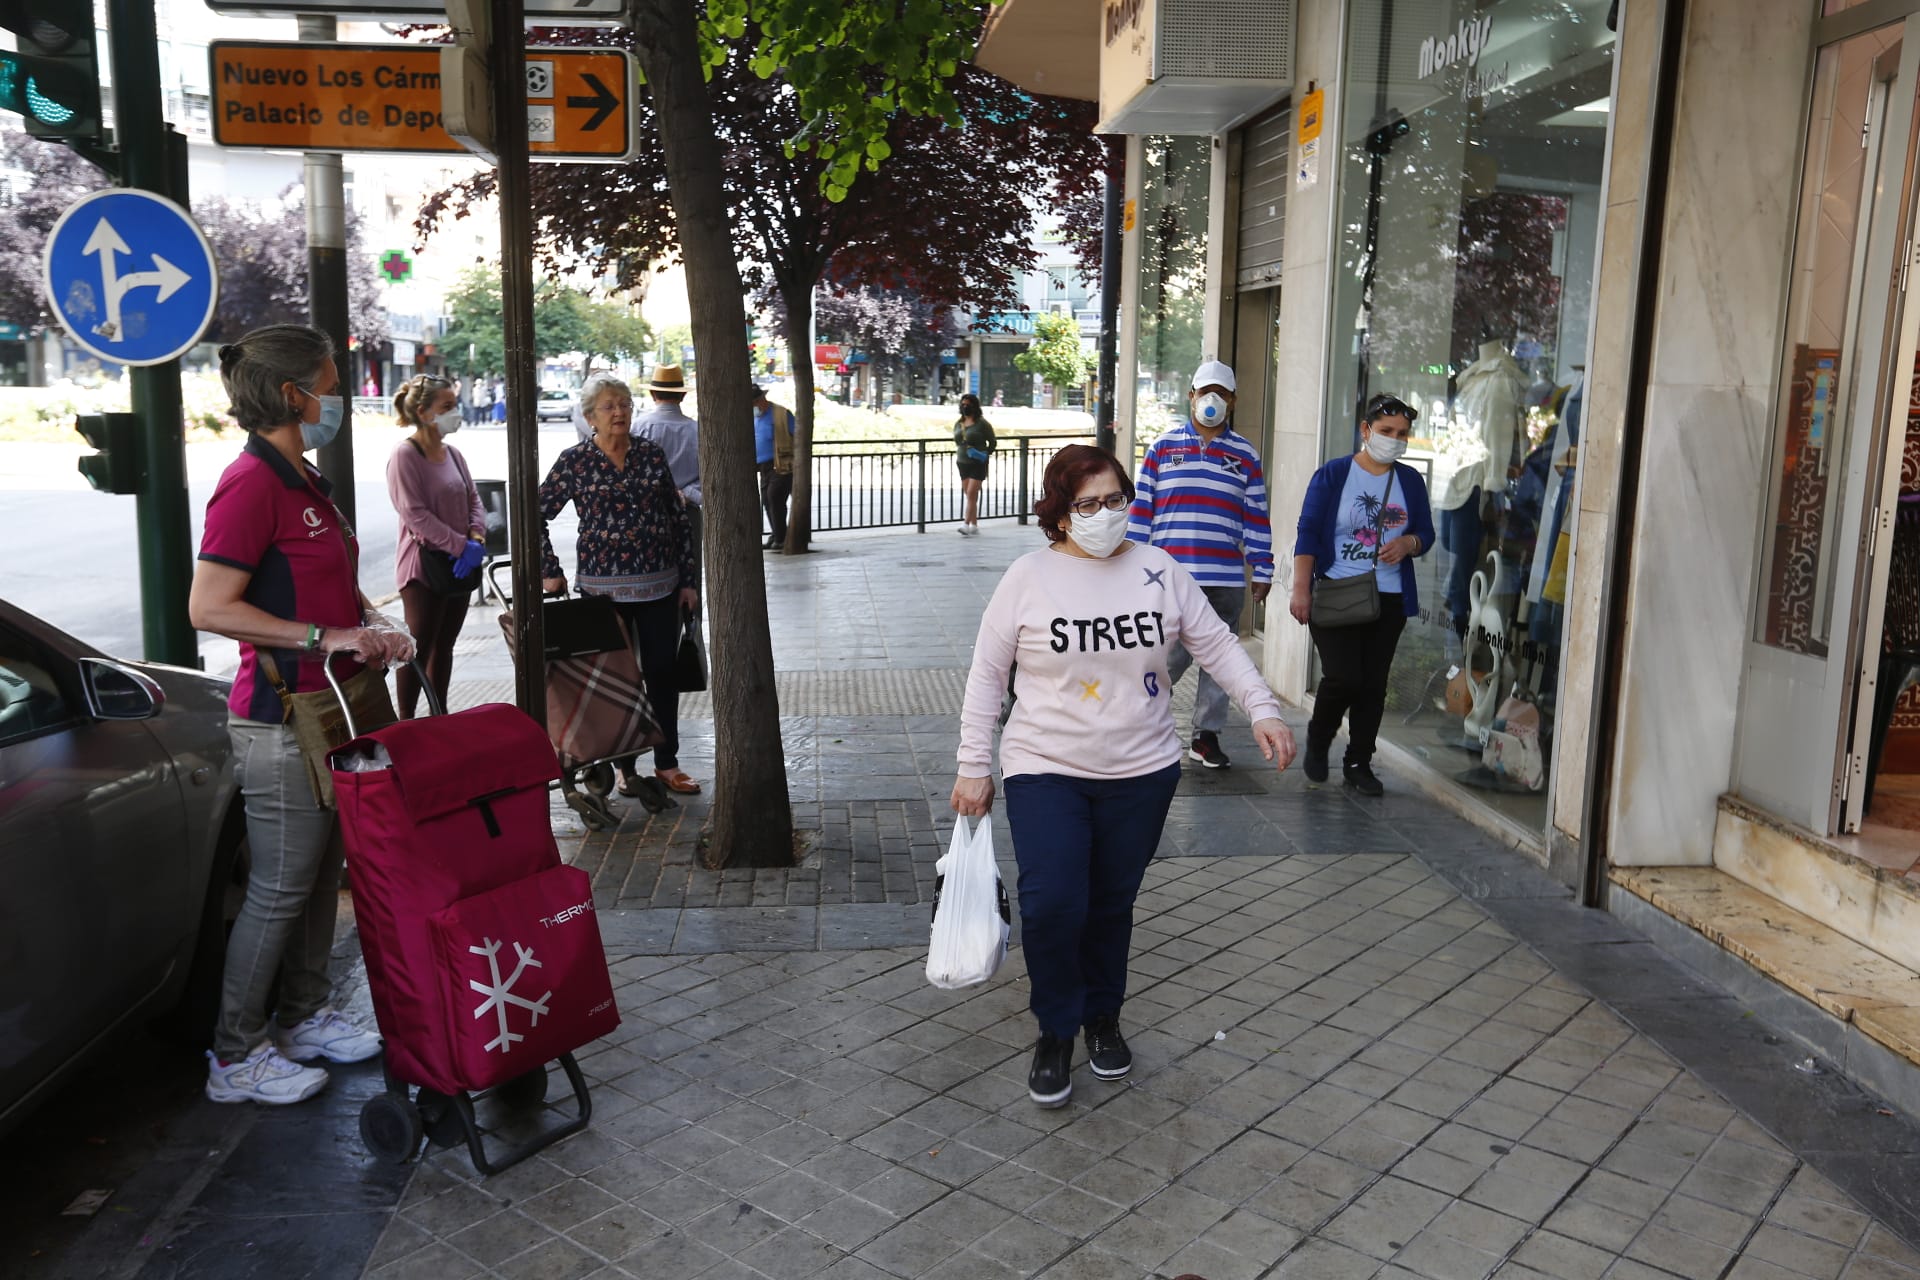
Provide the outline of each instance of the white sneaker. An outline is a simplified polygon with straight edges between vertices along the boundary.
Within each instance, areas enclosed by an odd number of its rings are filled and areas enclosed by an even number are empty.
[[[211,1101],[225,1103],[252,1101],[266,1105],[286,1105],[304,1101],[319,1092],[329,1082],[328,1074],[320,1068],[301,1066],[289,1060],[270,1042],[265,1042],[240,1062],[223,1065],[214,1053],[208,1051],[209,1071],[206,1094]]]
[[[324,1007],[311,1017],[289,1029],[275,1024],[273,1031],[274,1039],[283,1055],[296,1062],[308,1062],[320,1057],[339,1064],[357,1063],[372,1058],[381,1051],[381,1039],[376,1032],[366,1030],[330,1007]]]

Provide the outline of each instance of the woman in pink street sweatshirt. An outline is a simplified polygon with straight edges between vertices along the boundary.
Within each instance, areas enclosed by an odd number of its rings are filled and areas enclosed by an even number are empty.
[[[1071,1099],[1074,1038],[1084,1028],[1091,1068],[1102,1081],[1124,1079],[1133,1059],[1117,1023],[1125,994],[1134,901],[1148,863],[1157,847],[1177,782],[1183,749],[1171,713],[1167,658],[1180,643],[1249,714],[1261,753],[1284,771],[1295,755],[1295,742],[1259,672],[1186,570],[1161,548],[1125,540],[1133,484],[1111,455],[1088,445],[1069,445],[1050,461],[1035,514],[1049,544],[1010,565],[982,618],[965,698],[953,809],[980,818],[993,807],[992,736],[1010,667],[1016,699],[1000,740],[1008,822],[1015,847],[1023,945],[1039,1036],[1029,1077],[1029,1095],[1040,1107],[1059,1107]]]

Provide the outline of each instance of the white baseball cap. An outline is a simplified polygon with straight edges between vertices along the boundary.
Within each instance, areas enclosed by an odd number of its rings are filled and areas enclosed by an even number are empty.
[[[1207,386],[1220,386],[1231,392],[1237,391],[1234,372],[1231,367],[1221,361],[1213,360],[1202,363],[1193,375],[1191,386],[1195,390]]]

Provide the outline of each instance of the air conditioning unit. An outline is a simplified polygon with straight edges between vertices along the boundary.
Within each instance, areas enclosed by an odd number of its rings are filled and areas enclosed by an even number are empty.
[[[1242,123],[1293,91],[1296,16],[1293,0],[1127,0],[1106,0],[1102,10],[1099,133],[1202,135],[1222,133]]]

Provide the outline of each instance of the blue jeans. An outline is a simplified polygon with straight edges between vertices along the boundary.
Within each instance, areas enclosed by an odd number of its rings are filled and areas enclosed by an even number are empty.
[[[1450,564],[1445,589],[1445,600],[1453,629],[1464,634],[1470,603],[1470,582],[1479,560],[1483,539],[1482,490],[1476,486],[1466,502],[1456,509],[1439,513],[1439,544],[1450,554]]]
[[[311,1016],[329,1001],[332,989],[327,971],[333,940],[342,858],[334,811],[318,805],[291,728],[235,718],[228,723],[244,805],[250,864],[246,895],[228,941],[221,998],[213,1049],[223,1062],[241,1061],[267,1037],[269,1012],[277,1012],[282,1026],[291,1026]],[[277,1011],[266,1007],[276,974],[281,978]]]
[[[1209,673],[1202,667],[1197,679],[1192,727],[1195,735],[1204,732],[1218,733],[1225,728],[1230,699]],[[1237,628],[1246,593],[1245,587],[1203,586],[1202,591],[1216,614],[1232,629]],[[1194,662],[1185,645],[1176,642],[1168,659],[1169,686],[1176,684]]]
[[[1069,1040],[1093,1018],[1118,1014],[1125,996],[1134,902],[1147,865],[1156,850],[1181,771],[1178,763],[1151,774],[1128,779],[1094,780],[1054,774],[1022,774],[1006,779],[1004,790],[1008,824],[1015,847],[1023,949],[1031,987],[1030,1005],[1042,1032]]]

